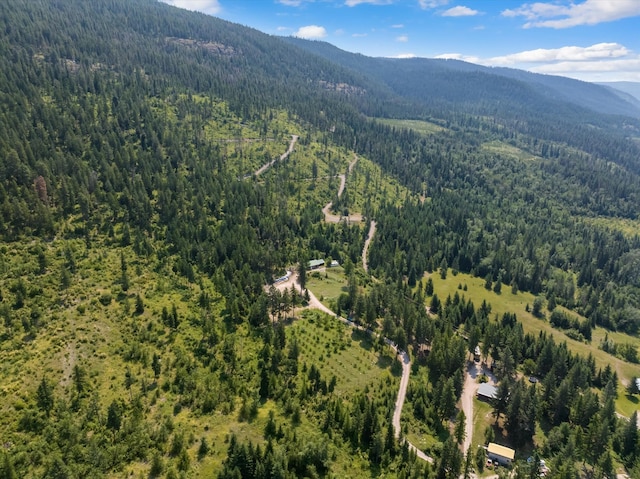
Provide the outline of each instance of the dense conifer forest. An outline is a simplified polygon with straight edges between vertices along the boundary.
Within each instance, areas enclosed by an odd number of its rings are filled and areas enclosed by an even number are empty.
[[[464,477],[539,477],[542,457],[552,478],[613,478],[617,472],[640,478],[640,441],[637,424],[640,329],[640,112],[602,87],[577,85],[590,93],[590,102],[555,93],[571,90],[564,82],[505,71],[485,71],[458,64],[355,58],[330,46],[280,38],[151,0],[4,0],[0,12],[0,478],[211,477],[230,478],[351,477],[453,478]],[[472,399],[471,435],[465,427],[465,392],[477,345],[479,381],[495,382],[498,391],[491,405]],[[516,449],[514,466],[488,469],[484,444],[494,442]],[[309,261],[318,259],[327,267],[308,272]]]

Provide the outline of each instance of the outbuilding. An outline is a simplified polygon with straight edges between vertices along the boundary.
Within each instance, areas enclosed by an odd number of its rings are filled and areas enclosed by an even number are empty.
[[[487,455],[490,460],[496,461],[503,466],[507,466],[511,465],[515,457],[515,450],[495,443],[490,443],[487,447]]]
[[[314,260],[310,260],[308,264],[308,268],[311,270],[315,270],[325,266],[325,260],[321,259],[312,259]]]
[[[489,383],[481,383],[478,388],[477,395],[478,399],[488,402],[493,402],[497,397],[497,388]]]

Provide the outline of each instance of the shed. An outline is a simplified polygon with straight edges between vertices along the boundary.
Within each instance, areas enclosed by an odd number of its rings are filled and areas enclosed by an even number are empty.
[[[314,270],[324,266],[326,262],[322,259],[314,259],[309,261],[308,266],[309,269]]]
[[[481,383],[478,389],[477,394],[478,399],[490,402],[494,401],[497,397],[497,388],[489,383]]]
[[[515,455],[515,450],[495,443],[490,443],[487,447],[487,454],[489,459],[496,461],[500,464],[504,466],[509,466],[513,462]]]

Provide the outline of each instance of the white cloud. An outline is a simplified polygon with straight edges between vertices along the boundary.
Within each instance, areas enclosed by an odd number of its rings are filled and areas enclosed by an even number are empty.
[[[502,15],[508,17],[523,17],[528,21],[524,24],[524,28],[543,27],[558,29],[567,28],[582,25],[592,25],[640,15],[640,2],[636,0],[586,0],[581,3],[560,4],[539,2],[528,4],[523,4],[520,8],[503,10]]]
[[[391,4],[395,1],[393,0],[345,0],[345,5],[351,7],[356,6],[362,4],[383,5],[387,5]]]
[[[394,39],[398,42],[408,42],[409,38],[407,35],[401,35],[395,38],[397,39]]]
[[[222,9],[221,5],[219,4],[219,0],[163,0],[165,3],[181,8],[193,11],[196,11],[208,14],[213,15],[220,13]]]
[[[282,26],[278,26],[276,30],[279,32],[282,32],[292,30],[288,27]]]
[[[315,39],[327,37],[327,33],[325,28],[321,26],[313,25],[308,26],[300,27],[297,32],[294,33],[294,36],[301,38],[308,39]]]
[[[455,6],[443,12],[441,16],[450,17],[473,16],[478,15],[480,12],[465,6]]]
[[[599,43],[587,47],[569,46],[553,49],[537,49],[488,58],[484,58],[456,53],[439,54],[436,58],[461,60],[485,66],[508,67],[523,69],[538,73],[558,75],[580,79],[586,81],[640,81],[640,55],[617,43]]]
[[[604,62],[600,61],[572,62],[562,62],[544,65],[532,68],[531,71],[543,73],[549,73],[558,74],[568,72],[620,72],[635,73],[636,77],[640,79],[640,57],[614,60]]]
[[[396,29],[400,29],[404,28],[404,24],[395,24],[390,27]]]
[[[419,4],[422,9],[426,9],[435,8],[449,4],[449,0],[419,0]]]
[[[278,3],[282,4],[286,6],[296,7],[300,6],[303,2],[303,0],[278,0],[277,4]]]
[[[436,59],[444,59],[459,60],[478,64],[482,64],[482,60],[478,57],[473,56],[469,56],[459,53],[446,53],[435,56]]]
[[[367,37],[369,35],[366,33],[354,33],[353,32],[352,37],[359,38],[363,37]]]
[[[416,58],[418,56],[412,53],[402,53],[395,56],[389,58],[405,59]]]
[[[555,49],[537,49],[501,56],[491,58],[486,61],[492,65],[507,65],[519,63],[538,63],[562,61],[566,61],[577,62],[589,60],[602,60],[622,57],[629,55],[630,51],[625,47],[617,43],[599,43],[588,47],[568,46]]]

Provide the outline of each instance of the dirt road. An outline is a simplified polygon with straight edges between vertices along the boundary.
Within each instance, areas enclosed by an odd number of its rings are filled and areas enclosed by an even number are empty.
[[[348,223],[358,222],[362,222],[362,215],[358,213],[352,214],[348,216],[335,215],[329,212],[334,204],[329,201],[322,210],[326,223],[338,223],[345,219],[346,219]],[[340,178],[340,184],[337,195],[339,199],[343,193],[346,186],[346,174],[341,174],[337,176]],[[354,154],[354,158],[348,167],[348,173],[351,173],[358,160],[358,156]]]
[[[398,355],[402,363],[402,374],[398,394],[396,401],[392,422],[397,439],[401,436],[401,417],[402,409],[404,404],[411,371],[411,362],[408,353],[403,351],[398,351],[397,347],[389,338],[384,338],[385,343],[393,349]],[[308,290],[309,296],[308,308],[317,309],[329,315],[338,319],[351,327],[363,330],[364,328],[336,314],[319,301],[312,291]],[[289,279],[276,285],[279,290],[290,289],[292,284],[302,294],[302,289],[298,281],[298,276],[296,272],[291,272]],[[433,459],[407,440],[408,448],[415,451],[418,458],[428,462],[433,463]],[[371,334],[375,336],[374,332],[367,330]]]
[[[401,437],[401,418],[402,410],[405,399],[410,375],[411,363],[409,356],[407,352],[398,352],[396,346],[389,340],[385,337],[385,342],[393,348],[398,354],[402,362],[402,375],[399,389],[394,411],[392,422],[396,438]],[[412,442],[407,441],[409,449],[414,451],[419,459],[432,463],[433,463],[433,458],[427,455],[421,450],[411,443]]]
[[[363,269],[368,273],[368,253],[369,245],[375,233],[376,229],[376,223],[373,219],[370,224],[370,228],[366,239],[364,245],[362,255],[362,259]]]
[[[286,159],[293,150],[294,146],[298,139],[298,135],[292,135],[292,139],[286,152],[269,162],[265,164],[253,173],[255,176],[259,176],[272,166],[278,161],[282,161],[282,160]]]
[[[461,407],[464,412],[466,421],[465,426],[465,440],[463,444],[463,452],[467,453],[472,444],[473,426],[473,400],[479,387],[477,380],[479,375],[484,374],[487,376],[489,384],[496,385],[496,381],[494,376],[487,368],[483,368],[480,363],[472,361],[468,361],[467,367],[461,400]]]

